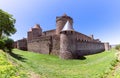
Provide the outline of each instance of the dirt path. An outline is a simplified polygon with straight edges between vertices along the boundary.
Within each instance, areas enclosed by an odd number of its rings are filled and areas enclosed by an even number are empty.
[[[39,75],[33,72],[30,72],[30,78],[41,78]]]
[[[116,56],[117,54],[117,58],[119,61],[115,67],[114,67],[113,71],[112,76],[114,76],[117,70],[118,71],[120,68],[120,51],[118,52],[117,52]]]
[[[115,78],[115,75],[117,71],[120,71],[120,56],[120,52],[117,52],[116,54],[117,58],[119,61],[115,66],[116,67],[113,67],[112,71],[107,75],[108,76],[104,78]]]
[[[120,68],[120,61],[114,68],[112,74],[113,78],[115,76],[116,70],[117,72]]]

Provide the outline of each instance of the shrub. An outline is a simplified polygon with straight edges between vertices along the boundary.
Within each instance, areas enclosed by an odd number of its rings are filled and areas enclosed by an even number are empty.
[[[14,41],[10,38],[5,37],[5,38],[0,39],[0,49],[2,49],[2,50],[11,52],[12,48],[13,50],[13,45]]]
[[[5,45],[5,43],[1,38],[0,40],[0,49],[4,49]]]
[[[115,49],[120,51],[120,44],[116,46]]]
[[[5,45],[5,47],[7,51],[11,52],[12,48],[13,50],[13,45],[14,41],[10,38],[6,38],[4,39]]]

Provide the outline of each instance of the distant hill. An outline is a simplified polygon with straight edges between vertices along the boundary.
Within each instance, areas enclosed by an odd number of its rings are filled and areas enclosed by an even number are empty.
[[[120,44],[112,44],[111,47],[113,48],[117,46],[118,45]]]

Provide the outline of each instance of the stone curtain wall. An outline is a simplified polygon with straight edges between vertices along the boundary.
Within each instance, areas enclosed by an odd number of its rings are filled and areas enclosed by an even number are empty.
[[[55,36],[42,36],[36,39],[29,41],[28,42],[28,51],[36,52],[44,54],[50,54],[55,55],[59,55],[60,45],[60,37],[57,35],[53,35]]]
[[[42,36],[42,37],[29,41],[28,42],[28,51],[31,51],[40,53],[45,54],[49,54],[50,50],[51,41],[51,37],[49,36]]]
[[[50,54],[59,56],[60,48],[60,36],[58,35],[55,35],[51,36],[42,36],[33,40],[29,41],[28,42],[28,51],[38,52],[39,53],[46,54]],[[93,54],[101,52],[105,50],[104,43],[94,42],[83,41],[77,40],[76,47],[76,56],[80,57],[78,56],[80,56]]]
[[[77,40],[84,41],[92,41],[94,40],[90,38],[92,37],[89,37],[83,34],[76,31],[75,32],[75,36]]]
[[[27,40],[25,39],[20,39],[22,40],[18,40],[16,43],[16,48],[23,50],[27,50]]]
[[[93,54],[101,52],[105,50],[104,43],[90,42],[79,42],[81,41],[77,42],[77,54],[80,56]]]
[[[44,31],[42,35],[47,36],[51,36],[55,35],[56,31],[54,28],[53,30],[45,31]]]

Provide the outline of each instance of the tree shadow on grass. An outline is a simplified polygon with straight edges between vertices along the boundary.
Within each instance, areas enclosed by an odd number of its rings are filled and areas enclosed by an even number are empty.
[[[11,56],[16,59],[20,61],[25,62],[27,59],[22,56],[23,55],[16,54],[12,52],[8,52],[10,56]]]

